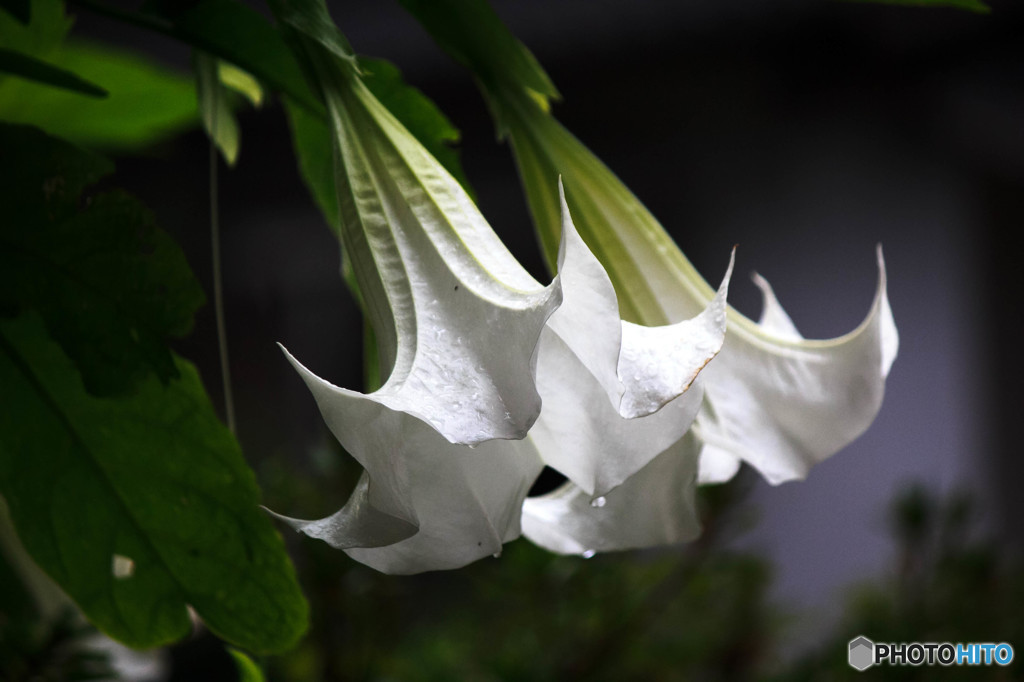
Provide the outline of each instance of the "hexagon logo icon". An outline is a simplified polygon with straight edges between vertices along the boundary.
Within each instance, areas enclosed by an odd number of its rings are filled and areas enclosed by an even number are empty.
[[[849,646],[848,661],[850,666],[859,671],[863,671],[872,666],[874,662],[874,643],[870,640],[863,636],[859,636],[849,642]]]

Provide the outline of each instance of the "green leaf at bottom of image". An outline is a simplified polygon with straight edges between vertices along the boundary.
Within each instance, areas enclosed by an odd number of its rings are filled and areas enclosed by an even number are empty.
[[[213,632],[235,645],[260,654],[289,649],[306,630],[308,611],[282,541],[259,506],[259,490],[234,438],[218,420],[192,364],[177,359],[180,378],[165,386],[151,376],[130,398],[100,399],[87,394],[76,370],[33,313],[0,322],[0,489],[23,544],[38,564],[70,595],[93,623],[112,637],[138,649],[162,645],[188,635],[191,625],[186,606],[190,604]]]

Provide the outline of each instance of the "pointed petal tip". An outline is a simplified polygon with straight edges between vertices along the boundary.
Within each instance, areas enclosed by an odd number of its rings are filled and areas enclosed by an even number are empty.
[[[719,292],[724,289],[727,290],[732,275],[734,270],[737,250],[739,245],[734,245],[731,250],[730,253],[729,263],[725,274],[719,288]]]
[[[737,246],[734,246],[731,251],[728,265],[725,273],[716,292],[715,298],[711,302],[708,307],[715,310],[715,314],[721,314],[723,323],[727,308],[727,300],[729,287],[734,270]]]
[[[770,283],[765,277],[755,271],[751,273],[751,280],[760,291],[762,299],[762,309],[760,317],[757,323],[762,330],[771,334],[780,340],[799,341],[803,338],[790,317],[778,300]]]
[[[304,371],[308,372],[309,370],[304,367],[290,352],[282,342],[278,341],[276,344],[283,353],[288,361],[297,369],[301,372]]]
[[[883,377],[887,377],[898,354],[899,346],[899,335],[888,298],[887,287],[887,271],[881,243],[876,245],[876,254],[879,272],[876,299],[868,318],[875,314],[881,315],[881,328],[882,348],[881,369]]]
[[[314,395],[317,395],[314,388],[329,388],[338,391],[344,391],[330,382],[323,379],[314,373],[293,356],[287,348],[281,343],[277,342],[278,347],[282,350],[286,358],[293,367],[299,374],[310,389],[314,391]]]
[[[567,251],[570,247],[569,242],[573,244],[582,243],[582,239],[579,235],[575,225],[572,220],[561,175],[559,175],[558,181],[558,185],[560,208],[560,235],[558,255],[556,260],[558,273],[562,271],[567,255]]]
[[[702,312],[694,319],[710,320],[714,327],[720,330],[723,344],[727,324],[728,302],[728,292],[735,266],[736,246],[734,246],[730,253],[729,263],[715,295]],[[722,349],[720,344],[718,350]]]
[[[879,288],[884,290],[887,285],[887,275],[885,259],[884,257],[882,244],[879,242],[876,246],[876,258],[879,271]]]
[[[261,509],[276,520],[281,522],[298,532],[302,532],[303,528],[311,522],[310,520],[304,520],[286,516],[275,511],[264,505],[260,505]]]
[[[835,339],[803,340],[776,299],[768,282],[755,273],[753,282],[761,288],[765,305],[756,333],[764,346],[746,342],[745,333],[736,334],[725,363],[711,366],[720,373],[707,378],[715,390],[714,380],[730,387],[729,400],[717,398],[713,405],[718,416],[702,415],[699,426],[705,445],[701,474],[701,482],[728,480],[735,472],[740,458],[752,466],[772,485],[805,478],[812,467],[840,450],[870,427],[882,403],[886,379],[898,347],[898,336],[887,297],[885,267],[880,246],[875,248],[879,271],[875,298],[864,320],[852,331]],[[740,352],[751,359],[746,368],[734,361]],[[766,364],[758,358],[770,359],[771,373],[755,369]]]

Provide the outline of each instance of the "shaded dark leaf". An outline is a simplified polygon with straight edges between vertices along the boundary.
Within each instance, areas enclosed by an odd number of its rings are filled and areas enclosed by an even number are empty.
[[[5,10],[21,22],[25,24],[29,23],[31,19],[31,0],[0,0],[0,8]]]
[[[526,91],[543,107],[547,107],[548,100],[560,97],[556,87],[531,52],[513,35],[485,0],[400,0],[401,4],[424,26],[441,48],[457,61],[472,69],[489,101],[499,132],[504,130],[501,107],[495,102],[502,97],[505,90]]]
[[[176,36],[247,71],[314,112],[322,112],[322,106],[308,86],[297,62],[277,31],[261,14],[234,0],[204,0],[174,18],[174,31]]]
[[[176,358],[178,379],[165,386],[150,376],[129,399],[100,399],[86,393],[75,367],[48,336],[40,318],[31,314],[0,323],[0,491],[8,502],[11,517],[28,553],[77,603],[90,620],[109,635],[135,648],[153,647],[179,639],[192,630],[186,606],[191,605],[214,633],[234,644],[261,653],[280,651],[293,645],[306,628],[307,610],[281,539],[259,507],[259,490],[234,438],[218,420],[192,365]]]
[[[0,308],[8,311],[29,308],[39,312],[50,331],[81,371],[87,390],[97,395],[122,394],[152,371],[165,382],[178,375],[167,341],[169,337],[181,336],[191,329],[193,314],[203,301],[203,294],[177,245],[157,227],[150,212],[133,198],[119,191],[83,197],[82,190],[113,169],[110,162],[28,127],[0,125],[0,203],[6,215],[0,233]]]
[[[0,71],[23,78],[56,87],[100,98],[108,96],[107,91],[69,71],[52,65],[16,51],[0,48]]]
[[[294,150],[303,180],[323,214],[329,226],[336,232],[340,226],[339,211],[335,186],[332,146],[333,142],[328,125],[323,117],[312,114],[306,109],[286,98],[285,103],[292,134]]]

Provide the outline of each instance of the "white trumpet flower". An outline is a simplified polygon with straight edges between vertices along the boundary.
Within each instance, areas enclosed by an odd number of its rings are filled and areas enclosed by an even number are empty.
[[[763,314],[757,323],[729,307],[727,339],[720,355],[704,372],[705,400],[694,429],[701,443],[700,479],[705,483],[729,480],[744,460],[773,484],[805,477],[813,465],[829,457],[861,434],[871,423],[881,406],[886,378],[897,353],[898,336],[887,297],[884,261],[878,248],[879,275],[874,301],[863,323],[849,334],[830,340],[803,340],[763,278],[754,276],[763,296]],[[559,173],[564,179],[567,199],[580,234],[606,266],[618,294],[624,316],[647,325],[667,324],[697,315],[716,295],[652,215],[606,166],[544,111],[531,102],[521,102],[504,115],[517,156],[532,160],[519,164],[543,245],[558,237],[558,209],[542,186]]]
[[[756,323],[729,307],[727,340],[721,354],[702,374],[705,381],[705,401],[694,427],[702,448],[699,477],[706,483],[729,480],[744,460],[774,484],[805,477],[812,466],[846,446],[870,425],[881,406],[885,381],[898,349],[898,336],[887,298],[884,262],[878,249],[879,277],[874,301],[863,323],[847,335],[827,340],[804,340],[761,277],[754,276],[764,298],[762,319]],[[557,246],[561,227],[559,202],[550,189],[556,176],[563,179],[567,201],[579,233],[603,265],[614,285],[623,318],[643,325],[666,325],[699,314],[716,295],[655,218],[607,167],[549,114],[545,97],[556,92],[534,61],[530,69],[535,86],[506,80],[513,77],[488,62],[498,57],[477,44],[465,61],[476,70],[504,134],[510,139],[543,249],[551,260]],[[528,54],[519,42],[512,42],[514,48]]]
[[[311,59],[327,103],[335,142],[338,198],[342,216],[342,238],[377,335],[385,382],[379,390],[365,394],[331,385],[288,356],[309,387],[330,430],[366,470],[346,505],[332,516],[310,522],[282,517],[296,529],[346,551],[353,558],[387,573],[407,573],[457,567],[501,550],[501,544],[519,536],[524,497],[546,462],[561,471],[587,495],[600,496],[622,484],[686,432],[701,403],[696,376],[721,348],[725,330],[725,285],[697,317],[666,328],[645,329],[621,323],[615,293],[602,267],[582,242],[564,209],[559,274],[548,287],[535,282],[506,250],[460,186],[364,87],[352,63],[313,50]]]
[[[575,226],[611,277],[624,319],[644,325],[667,325],[696,314],[708,305],[715,294],[657,221],[622,181],[550,115],[549,100],[559,93],[534,56],[511,34],[485,0],[401,0],[444,49],[472,71],[503,136],[509,139],[548,263],[553,263],[559,240],[560,207],[552,189],[556,177],[562,177]],[[700,479],[707,482],[730,479],[742,460],[751,464],[772,483],[805,477],[812,466],[837,452],[866,429],[881,409],[885,383],[900,343],[886,293],[886,273],[880,249],[878,291],[863,323],[852,332],[836,339],[814,341],[802,339],[763,279],[755,279],[764,294],[764,312],[758,324],[729,308],[729,331],[724,350],[705,374],[707,395],[695,425],[701,445]]]
[[[881,406],[886,378],[898,350],[898,336],[887,299],[884,263],[878,250],[879,276],[875,299],[863,323],[847,335],[829,340],[803,340],[763,279],[754,278],[763,293],[764,311],[759,323],[728,309],[728,333],[722,353],[701,373],[705,397],[691,435],[667,448],[593,508],[587,502],[588,488],[575,479],[550,495],[525,501],[524,535],[556,551],[579,553],[681,539],[695,530],[679,527],[678,481],[691,474],[699,450],[699,479],[705,483],[729,480],[745,460],[773,484],[805,477],[812,466],[840,450],[870,425]],[[499,130],[512,147],[547,261],[553,264],[563,227],[561,203],[552,190],[555,178],[563,178],[567,201],[580,235],[606,269],[618,298],[619,310],[624,320],[645,325],[666,325],[698,315],[717,296],[646,208],[598,158],[550,115],[548,99],[559,96],[556,88],[532,54],[512,35],[484,0],[401,0],[445,49],[474,72]],[[651,533],[622,534],[621,543],[610,539],[619,529],[650,527]]]

